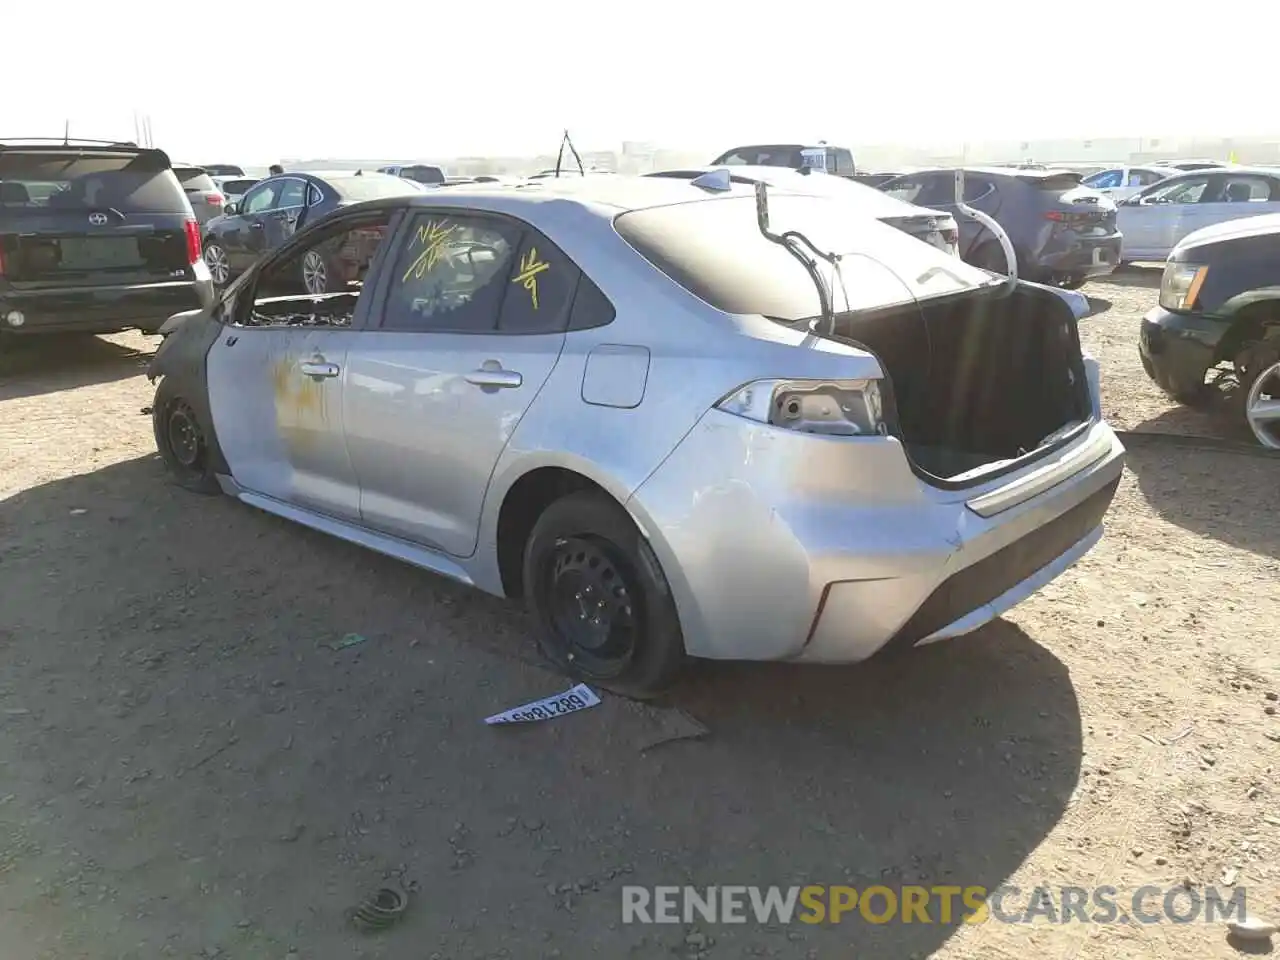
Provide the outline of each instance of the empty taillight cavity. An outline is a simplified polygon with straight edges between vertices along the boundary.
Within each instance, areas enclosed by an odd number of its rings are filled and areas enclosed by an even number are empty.
[[[202,252],[202,244],[199,226],[197,220],[192,219],[185,221],[185,232],[188,260],[188,264],[194,264],[201,260]]]
[[[209,205],[216,206],[222,206],[224,203],[224,197],[219,194],[211,194],[207,196],[206,201]]]

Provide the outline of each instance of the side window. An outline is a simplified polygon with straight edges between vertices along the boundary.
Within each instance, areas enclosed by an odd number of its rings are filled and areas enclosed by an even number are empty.
[[[852,175],[855,171],[855,166],[853,157],[851,151],[845,148],[836,148],[834,152],[835,160],[835,168],[834,172],[839,175]]]
[[[288,179],[283,182],[283,186],[280,192],[278,202],[274,205],[278,208],[299,207],[304,206],[304,198],[308,184],[302,180],[294,179]]]
[[[517,334],[563,332],[566,328],[580,272],[575,264],[546,238],[532,229],[526,229],[502,304],[498,327],[499,332]]]
[[[1083,181],[1084,185],[1092,188],[1099,189],[1115,188],[1121,186],[1122,171],[1118,170],[1108,170],[1096,174],[1088,178]]]
[[[965,180],[964,199],[966,203],[976,202],[988,197],[996,190],[993,183],[987,180],[966,176]]]
[[[884,185],[880,188],[887,194],[908,203],[917,203],[925,188],[925,180],[916,178],[901,178]]]
[[[496,330],[504,295],[517,271],[516,253],[521,244],[522,229],[506,221],[467,215],[423,213],[415,216],[391,265],[392,272],[381,325],[382,329],[399,331],[484,333]],[[544,280],[545,270],[531,274],[534,290]],[[529,297],[528,287],[517,291]]]
[[[1155,189],[1144,197],[1144,202],[1149,202],[1155,204],[1178,203],[1198,203],[1204,194],[1210,178],[1204,176],[1185,179],[1179,179],[1172,183]]]
[[[1138,184],[1144,186],[1148,186],[1165,179],[1166,175],[1152,170],[1137,171],[1135,175],[1138,179]]]
[[[271,209],[274,205],[274,201],[279,185],[278,181],[257,186],[252,189],[244,196],[241,208],[241,212],[249,214],[258,213]]]
[[[233,312],[235,325],[261,327],[349,327],[353,321],[357,303],[363,291],[364,277],[388,235],[393,211],[382,211],[335,224],[303,246],[295,248],[286,256],[275,260],[257,275],[251,287],[246,287],[236,294]]]
[[[568,326],[570,330],[583,330],[607,325],[615,319],[616,313],[614,306],[594,282],[584,272],[580,277],[574,298]]]
[[[323,200],[323,194],[320,189],[313,184],[309,184],[307,190],[307,207],[315,206]]]
[[[1262,177],[1252,176],[1228,175],[1223,178],[1221,190],[1215,198],[1216,202],[1264,202],[1274,199],[1280,199],[1273,191],[1271,182]]]

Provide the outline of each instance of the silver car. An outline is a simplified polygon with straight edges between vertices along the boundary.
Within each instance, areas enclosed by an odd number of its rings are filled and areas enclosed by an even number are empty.
[[[908,647],[965,634],[1011,608],[1092,548],[1122,473],[1123,448],[1100,414],[1097,364],[1081,355],[1072,294],[991,276],[829,198],[704,189],[682,180],[614,176],[554,179],[517,186],[470,186],[351,205],[308,227],[235,280],[214,309],[172,317],[148,374],[159,381],[152,413],[159,452],[178,482],[194,491],[216,492],[501,596],[524,598],[537,621],[540,648],[560,670],[632,696],[650,695],[670,681],[685,657],[858,662],[887,647]],[[297,266],[311,250],[381,234],[343,290],[310,297],[296,291]]]
[[[218,186],[203,168],[174,164],[173,171],[183,188],[198,223],[202,225],[215,218],[222,215],[225,199]]]

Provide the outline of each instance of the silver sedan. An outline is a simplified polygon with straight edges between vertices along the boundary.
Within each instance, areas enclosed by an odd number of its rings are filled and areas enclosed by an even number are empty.
[[[665,178],[577,177],[516,186],[478,185],[352,205],[311,226],[235,280],[212,310],[173,317],[148,373],[158,381],[153,417],[158,448],[177,482],[197,492],[218,493],[501,596],[524,598],[535,617],[540,648],[561,671],[634,696],[653,694],[671,680],[685,657],[849,661],[964,634],[995,618],[1070,566],[1096,543],[1122,471],[1123,449],[1100,413],[1096,364],[1081,354],[1071,296],[1038,285],[1006,283],[828,198],[758,194],[743,185],[704,186]],[[297,291],[298,266],[311,252],[364,251],[335,291],[315,297]]]

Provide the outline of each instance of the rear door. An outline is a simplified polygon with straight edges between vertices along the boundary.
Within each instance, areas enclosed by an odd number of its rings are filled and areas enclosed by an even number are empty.
[[[1194,230],[1217,223],[1252,216],[1280,212],[1280,179],[1252,173],[1219,173],[1211,176],[1199,202],[1188,209],[1188,216],[1179,223],[1171,247]]]
[[[543,236],[517,220],[455,210],[419,213],[401,229],[382,294],[379,327],[362,335],[350,356],[348,386],[344,399],[347,444],[361,487],[361,515],[365,526],[456,556],[469,556],[475,551],[481,510],[490,477],[504,448],[558,360],[580,274],[576,266]]]
[[[122,286],[190,279],[198,242],[192,210],[163,152],[148,150],[14,147],[0,149],[0,252],[5,280],[17,288]]]
[[[281,182],[280,191],[271,210],[264,216],[264,229],[265,247],[267,251],[277,249],[292,237],[298,226],[301,215],[306,205],[308,193],[308,183],[300,178],[286,177]]]

